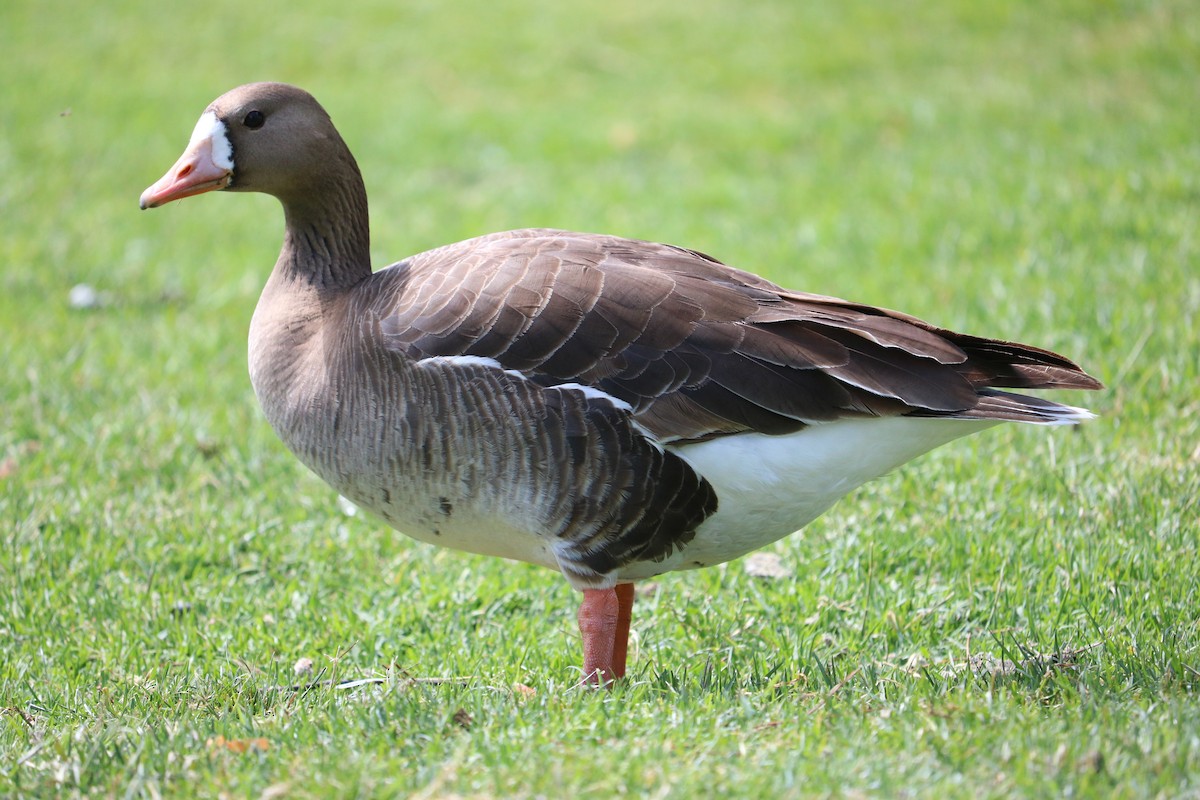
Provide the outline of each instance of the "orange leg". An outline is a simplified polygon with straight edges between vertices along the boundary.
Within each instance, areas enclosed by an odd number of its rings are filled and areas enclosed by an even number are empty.
[[[595,589],[583,590],[584,598],[579,610],[578,621],[584,649],[584,671],[583,684],[605,685],[625,675],[627,644],[633,599],[633,584],[622,584],[612,589]]]
[[[619,679],[625,677],[629,633],[630,629],[634,599],[634,585],[630,583],[616,585],[615,590],[618,601],[618,613],[613,650],[613,659],[612,664],[614,677]]]

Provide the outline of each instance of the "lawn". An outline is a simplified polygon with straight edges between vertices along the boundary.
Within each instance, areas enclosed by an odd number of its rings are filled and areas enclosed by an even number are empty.
[[[164,3],[7,0],[0,16],[0,796],[455,797],[1200,797],[1200,10],[1191,2],[736,2],[732,0],[288,3]],[[577,691],[576,595],[552,572],[422,546],[345,507],[282,448],[260,414],[245,372],[246,327],[283,231],[277,202],[263,196],[208,196],[139,214],[137,195],[176,159],[204,105],[227,88],[260,78],[297,82],[321,98],[359,159],[371,194],[376,264],[485,231],[536,225],[616,233],[690,246],[793,287],[901,309],[945,326],[1038,344],[1073,356],[1108,385],[1102,393],[1056,395],[1101,417],[1073,431],[1005,427],[948,446],[857,492],[803,531],[767,549],[785,575],[759,578],[744,562],[664,577],[639,596],[631,680],[609,692]]]

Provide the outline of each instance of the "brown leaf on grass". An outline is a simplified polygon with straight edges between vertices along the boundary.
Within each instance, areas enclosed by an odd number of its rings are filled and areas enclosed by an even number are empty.
[[[21,458],[37,452],[41,449],[40,443],[35,440],[26,440],[18,444],[15,449],[16,452],[0,461],[0,480],[10,477],[16,473],[19,467]]]
[[[744,563],[745,572],[752,577],[768,579],[779,579],[792,577],[793,573],[783,562],[779,555],[769,552],[755,552],[746,557]]]
[[[530,699],[536,696],[537,692],[535,689],[527,685],[519,683],[514,683],[512,689],[514,696],[523,699]]]
[[[455,712],[452,717],[454,723],[465,730],[469,730],[471,728],[473,721],[472,715],[462,708],[458,708]]]
[[[0,712],[11,713],[21,718],[24,723],[32,730],[36,730],[36,728],[33,717],[21,708],[17,706],[7,706],[0,708]]]
[[[268,740],[261,737],[245,739],[228,739],[221,735],[207,739],[206,744],[210,750],[217,750],[224,749],[234,753],[240,754],[250,751],[267,751],[270,747]]]
[[[978,675],[989,675],[996,678],[1012,678],[1024,674],[1059,672],[1077,668],[1079,656],[1100,646],[1100,641],[1076,648],[1065,647],[1055,652],[1042,653],[1032,645],[1016,645],[1023,658],[998,658],[989,652],[972,654],[964,661],[952,662],[942,667],[942,675],[948,678],[953,678],[966,672]]]
[[[1099,774],[1105,772],[1105,759],[1103,753],[1098,750],[1092,750],[1076,761],[1076,769],[1080,772]]]
[[[198,452],[206,459],[210,459],[216,456],[221,452],[223,445],[220,440],[206,437],[198,434],[195,440],[195,445]]]

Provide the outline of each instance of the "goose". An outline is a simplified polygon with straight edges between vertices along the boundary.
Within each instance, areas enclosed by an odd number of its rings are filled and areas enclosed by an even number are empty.
[[[248,362],[253,388],[270,425],[295,456],[336,491],[406,535],[434,545],[537,564],[558,571],[582,596],[578,613],[585,685],[607,685],[625,675],[635,582],[665,573],[726,563],[801,529],[853,489],[944,443],[1006,421],[1055,426],[1091,419],[1090,411],[1003,389],[1099,389],[1102,385],[1068,358],[1034,346],[956,333],[895,311],[787,289],[694,250],[616,236],[530,228],[489,234],[421,253],[374,272],[370,262],[367,194],[357,163],[322,106],[308,92],[283,83],[252,83],[224,93],[203,112],[180,159],[139,197],[142,210],[214,190],[265,192],[281,201],[286,224],[282,247],[250,323]]]

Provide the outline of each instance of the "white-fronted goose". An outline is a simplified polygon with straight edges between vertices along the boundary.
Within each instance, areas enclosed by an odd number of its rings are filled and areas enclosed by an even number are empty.
[[[520,230],[488,235],[422,253],[373,273],[370,265],[367,196],[357,164],[322,107],[307,92],[281,83],[256,83],[228,91],[205,110],[181,159],[140,197],[143,209],[215,189],[265,192],[281,200],[287,221],[284,243],[251,322],[248,364],[254,389],[272,426],[295,455],[339,492],[419,541],[539,564],[559,571],[584,595],[579,614],[586,679],[601,683],[624,675],[634,580],[731,560],[804,527],[850,490],[939,445],[1006,420],[1054,426],[1089,419],[1088,411],[1000,389],[1097,389],[1101,384],[1065,357],[1035,347],[954,333],[897,312],[782,288],[695,251],[619,237],[551,230]]]

